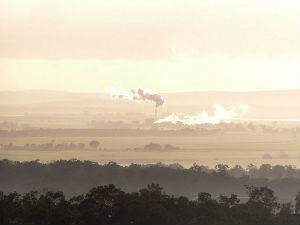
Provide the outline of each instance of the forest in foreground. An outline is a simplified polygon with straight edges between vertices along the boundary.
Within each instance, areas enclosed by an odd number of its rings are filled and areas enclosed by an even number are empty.
[[[192,200],[196,199],[199,192],[207,192],[214,196],[236,194],[244,203],[248,199],[246,190],[244,185],[260,187],[265,186],[273,190],[278,197],[278,202],[290,202],[294,200],[299,190],[299,169],[289,166],[282,166],[278,165],[274,166],[267,164],[257,167],[251,164],[245,169],[238,165],[230,168],[224,164],[219,164],[214,168],[210,168],[195,164],[189,168],[185,168],[178,164],[174,164],[166,165],[161,163],[144,165],[142,164],[132,164],[128,166],[122,166],[112,162],[105,164],[89,161],[74,160],[61,160],[48,163],[42,163],[37,160],[36,161],[22,162],[6,160],[0,160],[0,185],[1,189],[5,194],[10,193],[15,191],[21,194],[35,190],[40,192],[51,191],[63,191],[67,198],[86,193],[92,188],[101,185],[113,184],[120,188],[126,192],[136,192],[148,184],[155,183],[159,184],[163,187],[166,194],[177,196],[185,196]]]
[[[298,225],[300,217],[300,191],[296,197],[294,204],[288,203],[279,204],[273,191],[266,187],[245,186],[249,197],[246,203],[242,203],[234,193],[229,196],[219,195],[218,198],[212,198],[211,194],[204,192],[198,193],[196,200],[190,200],[184,196],[176,197],[165,194],[162,188],[157,184],[148,185],[136,192],[126,193],[120,189],[111,184],[104,186],[99,186],[91,189],[85,194],[74,196],[67,201],[62,191],[48,191],[42,194],[34,191],[27,193],[22,196],[15,192],[6,195],[0,191],[0,224],[19,224],[38,225],[42,224],[49,225],[102,225],[125,225],[129,224],[148,225],[208,225],[206,224],[215,225],[241,225]]]

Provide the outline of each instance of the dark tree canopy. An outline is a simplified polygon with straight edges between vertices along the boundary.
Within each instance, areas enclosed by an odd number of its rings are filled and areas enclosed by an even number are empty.
[[[51,190],[63,191],[66,197],[84,194],[94,187],[106,185],[113,183],[126,192],[135,192],[150,183],[159,183],[167,194],[177,196],[185,196],[191,199],[197,199],[198,193],[205,192],[211,194],[213,198],[220,195],[229,196],[233,193],[237,195],[243,203],[246,199],[247,194],[244,185],[253,186],[267,187],[274,190],[274,195],[278,196],[278,202],[286,202],[293,201],[299,190],[299,178],[293,176],[271,179],[268,177],[260,177],[252,176],[240,166],[223,169],[224,165],[220,164],[216,169],[211,169],[206,166],[194,164],[191,168],[185,168],[178,164],[165,165],[161,163],[141,165],[142,164],[132,164],[128,166],[121,166],[114,162],[110,162],[106,164],[100,164],[90,161],[81,161],[73,159],[71,160],[61,160],[48,163],[43,163],[38,160],[27,162],[18,162],[7,160],[0,160],[0,188],[5,193],[10,193],[16,191],[21,194],[33,190],[42,191],[46,189]],[[241,176],[233,176],[241,171],[245,174]],[[252,173],[259,173],[259,167],[255,171],[252,167]],[[298,169],[293,169],[294,173],[298,173]],[[287,165],[287,171],[292,170]]]
[[[240,202],[236,195],[224,196],[215,199],[208,193],[203,192],[198,194],[198,200],[190,200],[184,196],[176,197],[165,194],[162,187],[157,184],[150,184],[136,192],[127,193],[111,184],[93,188],[85,194],[66,199],[63,193],[59,191],[48,191],[41,193],[33,191],[21,195],[15,192],[6,195],[0,191],[0,224],[5,224],[10,225],[14,224],[21,225],[25,224],[36,225],[125,225],[133,224],[144,225],[204,225],[208,224],[223,225],[237,225],[241,224],[246,225],[299,225],[300,214],[296,214],[292,211],[293,205],[289,203],[278,204],[272,190],[264,187],[247,187],[249,194],[249,200],[244,203],[238,203]],[[279,210],[269,210],[276,206]]]

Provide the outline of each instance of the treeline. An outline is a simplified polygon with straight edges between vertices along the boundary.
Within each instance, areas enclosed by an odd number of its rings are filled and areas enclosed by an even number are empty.
[[[208,192],[213,196],[218,196],[219,194],[228,195],[235,192],[243,201],[247,198],[244,187],[245,185],[256,186],[266,186],[272,189],[279,197],[279,201],[283,202],[292,200],[299,190],[299,170],[289,167],[263,165],[257,168],[252,165],[246,170],[239,166],[231,168],[222,164],[217,165],[215,169],[211,169],[206,167],[195,164],[191,167],[187,169],[178,164],[165,165],[160,163],[158,164],[146,165],[132,164],[128,166],[121,166],[113,162],[102,165],[91,161],[80,161],[75,159],[73,160],[66,160],[54,161],[50,163],[41,163],[37,160],[28,162],[19,162],[7,160],[0,160],[0,188],[6,193],[15,191],[22,193],[34,190],[42,191],[47,189],[50,190],[62,190],[68,196],[72,196],[84,193],[93,187],[101,185],[114,184],[128,192],[132,192],[136,191],[150,183],[159,183],[164,189],[169,194],[177,196],[186,196],[193,200],[196,197],[198,192]],[[266,171],[266,173],[278,171],[279,167],[284,169],[285,173],[293,169],[298,175],[297,177],[285,177],[270,179],[266,177],[262,177],[262,171]],[[236,177],[231,175],[242,169],[246,173]]]
[[[96,140],[91,140],[87,146],[83,143],[72,143],[74,142],[66,143],[67,142],[61,143],[55,143],[55,140],[51,140],[50,142],[41,144],[29,144],[29,143],[22,145],[14,145],[13,143],[5,144],[0,144],[0,150],[39,150],[43,151],[62,150],[84,150],[88,149],[97,150],[110,150],[101,148],[100,142]],[[163,150],[178,150],[181,148],[167,144],[163,147],[161,144],[155,143],[150,142],[150,143],[146,145],[142,148],[137,147],[132,149],[130,148],[125,149],[128,150],[133,150],[137,151],[142,150],[154,150],[158,151]]]
[[[97,149],[100,144],[101,143],[95,140],[90,141],[88,145],[84,143],[72,143],[74,142],[66,143],[67,142],[61,143],[55,143],[55,140],[51,140],[50,142],[41,144],[37,144],[33,143],[31,144],[27,143],[23,145],[14,145],[13,143],[5,144],[0,144],[0,149],[5,150],[40,150],[45,151],[58,150],[76,150],[93,149]]]
[[[125,136],[188,136],[207,135],[211,135],[223,133],[223,131],[218,129],[206,130],[208,129],[197,129],[183,128],[185,129],[171,130],[166,130],[148,129],[142,130],[144,129],[46,129],[24,130],[0,130],[0,137],[104,137]]]
[[[233,176],[236,177],[248,176],[251,178],[265,178],[273,180],[273,179],[286,178],[300,178],[300,170],[294,166],[288,165],[282,166],[284,165],[275,165],[273,166],[269,164],[262,164],[262,165],[258,167],[252,164],[250,164],[245,168],[241,167],[243,166],[237,165],[235,166],[227,169],[228,173]]]
[[[262,187],[246,186],[249,198],[246,203],[240,203],[240,199],[234,194],[227,196],[221,195],[216,198],[212,198],[211,194],[204,192],[198,193],[196,200],[190,200],[185,197],[176,197],[165,194],[160,186],[156,184],[152,184],[136,192],[126,193],[120,189],[111,184],[106,186],[100,186],[93,188],[83,195],[80,195],[67,199],[62,192],[47,191],[43,193],[32,191],[23,195],[14,192],[6,195],[0,191],[0,224],[5,224],[9,225],[14,224],[20,225],[24,224],[33,225],[105,225],[127,225],[131,224],[144,225],[208,225],[241,225],[298,225],[300,218],[300,193],[297,195],[293,204],[289,203],[278,204],[273,191],[266,187]]]
[[[252,122],[238,123],[200,124],[202,125],[185,125],[179,122],[175,124],[167,122],[156,124],[153,119],[145,119],[144,122],[134,121],[127,123],[123,121],[97,121],[93,120],[88,124],[86,129],[54,129],[63,135],[70,136],[84,136],[92,130],[99,136],[105,136],[113,130],[115,131],[117,135],[127,136],[128,135],[122,131],[126,130],[135,135],[153,135],[154,132],[160,132],[159,135],[175,135],[179,133],[182,135],[209,135],[218,134],[226,132],[248,132],[253,133],[278,134],[299,135],[300,131],[299,125],[295,123],[295,127],[286,127],[275,121],[271,124],[253,124]],[[12,121],[4,121],[0,122],[0,135],[3,135],[11,137],[36,136],[40,136],[42,134],[38,134],[34,131],[46,131],[48,135],[53,135],[53,129],[41,126],[33,125],[29,122],[25,123],[19,123],[14,120]],[[46,120],[50,121],[54,119],[55,121],[60,120],[64,121],[68,118],[52,118],[51,116],[43,118],[37,117],[37,120]],[[185,131],[189,129],[191,129],[193,134]],[[82,127],[82,124],[78,124],[78,127]],[[25,120],[25,122],[31,119]],[[178,132],[173,132],[175,130]]]

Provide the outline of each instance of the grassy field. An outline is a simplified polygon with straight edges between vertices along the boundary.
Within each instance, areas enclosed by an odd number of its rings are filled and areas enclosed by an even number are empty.
[[[212,166],[219,163],[226,163],[230,165],[239,164],[245,166],[251,163],[258,165],[264,163],[288,165],[289,164],[299,166],[299,153],[300,141],[298,136],[279,134],[260,134],[236,133],[219,135],[207,136],[173,137],[95,137],[72,138],[74,137],[55,138],[55,143],[80,143],[85,143],[87,147],[91,140],[98,140],[101,144],[101,148],[107,150],[86,150],[78,151],[74,150],[62,151],[39,151],[21,150],[15,151],[9,150],[0,150],[0,159],[20,160],[19,161],[40,159],[45,162],[60,159],[68,159],[75,158],[83,160],[91,160],[103,163],[114,161],[121,164],[140,163],[154,163],[158,162],[171,163],[179,163],[185,166],[189,166],[195,163]],[[0,138],[0,144],[6,144],[11,143],[17,145],[49,143],[53,138],[44,138]],[[142,147],[151,142],[158,143],[162,145],[169,144],[180,147],[180,150],[164,151],[143,151],[125,150],[128,148]],[[269,154],[272,158],[264,158],[264,154]]]

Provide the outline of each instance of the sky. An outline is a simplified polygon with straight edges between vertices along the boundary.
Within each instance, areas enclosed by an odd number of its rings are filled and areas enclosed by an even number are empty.
[[[179,92],[217,90],[224,91],[242,91],[300,89],[299,69],[300,31],[299,13],[300,9],[298,0],[204,0],[200,1],[178,0],[152,0],[112,0],[108,1],[92,0],[0,0],[0,90],[12,90],[45,89],[84,92],[103,92],[112,87],[128,89],[138,87],[144,87],[161,92]]]

